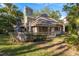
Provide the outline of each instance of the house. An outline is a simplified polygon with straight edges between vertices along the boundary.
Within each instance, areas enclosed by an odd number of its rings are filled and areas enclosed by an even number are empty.
[[[53,37],[56,37],[57,35],[61,35],[61,34],[65,33],[65,25],[64,22],[61,22],[59,20],[55,20],[56,19],[50,18],[48,16],[47,14],[44,13],[38,16],[33,16],[33,10],[30,8],[29,7],[26,7],[24,8],[24,20],[22,20],[22,25],[19,25],[16,27],[16,32],[17,32],[17,38],[22,41],[28,41],[29,39],[31,40],[31,39],[33,40],[37,35],[42,35],[44,37],[45,36],[47,39],[53,38]],[[30,36],[29,34],[31,34]],[[25,28],[23,29],[23,28]],[[26,29],[24,30],[24,29]],[[35,37],[33,38],[33,37]]]
[[[31,8],[27,7],[25,7],[24,10],[24,19],[23,24],[24,22],[24,27],[26,28],[27,32],[28,34],[28,32],[33,34],[34,35],[39,35],[37,34],[43,35],[47,35],[49,37],[56,37],[56,36],[64,33],[65,31],[65,27],[63,23],[56,20],[52,18],[49,18],[47,14],[42,14],[38,16],[34,17],[33,17],[32,13],[33,15],[33,10]]]

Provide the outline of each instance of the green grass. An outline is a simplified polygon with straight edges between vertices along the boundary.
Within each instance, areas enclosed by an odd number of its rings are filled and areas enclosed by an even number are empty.
[[[0,35],[0,54],[3,55],[7,55],[18,56],[16,55],[21,56],[19,55],[24,56],[51,56],[49,55],[53,54],[54,51],[48,52],[50,51],[46,51],[51,48],[52,48],[52,46],[53,42],[54,42],[58,41],[56,40],[61,41],[63,36],[62,37],[58,37],[54,39],[52,39],[52,41],[40,43],[32,42],[28,42],[21,44],[13,44],[9,43],[10,39],[9,36],[4,35]],[[39,47],[42,46],[44,47]]]

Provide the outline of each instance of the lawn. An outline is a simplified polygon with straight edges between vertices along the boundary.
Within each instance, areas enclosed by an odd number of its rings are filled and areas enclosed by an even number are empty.
[[[56,38],[52,38],[52,40],[51,41],[44,41],[44,42],[25,42],[25,43],[21,43],[21,44],[12,44],[9,42],[10,40],[9,36],[5,36],[5,35],[0,35],[0,55],[9,55],[9,56],[54,56],[54,55],[72,55],[72,54],[70,54],[70,52],[72,52],[73,50],[71,50],[71,51],[69,50],[70,49],[67,45],[63,40],[64,39],[64,36],[56,37]],[[70,52],[69,51],[70,51]],[[69,54],[68,53],[69,53]],[[74,55],[74,54],[73,55]]]

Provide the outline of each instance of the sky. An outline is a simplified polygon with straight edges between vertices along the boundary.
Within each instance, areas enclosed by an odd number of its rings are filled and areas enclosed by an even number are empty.
[[[42,8],[47,7],[51,9],[60,11],[61,15],[61,19],[65,17],[66,17],[67,14],[63,11],[63,6],[64,8],[65,3],[15,3],[15,6],[16,4],[23,13],[23,11],[25,6],[27,6],[33,9],[34,11],[37,10],[44,9]]]
[[[63,10],[63,6],[66,4],[62,3],[16,3],[16,4],[22,12],[24,8],[24,6],[27,6],[31,8],[35,11],[35,10],[39,10],[42,9],[47,6],[47,7],[51,9],[60,11],[61,15],[61,18],[65,17],[67,15]]]

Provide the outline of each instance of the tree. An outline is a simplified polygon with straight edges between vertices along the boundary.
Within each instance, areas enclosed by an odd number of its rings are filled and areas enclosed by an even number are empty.
[[[66,17],[69,22],[69,28],[71,29],[69,29],[72,33],[76,32],[77,34],[77,30],[79,23],[79,4],[75,3],[77,4],[71,3],[73,4],[66,4],[63,9],[66,13],[67,11],[67,17]]]
[[[67,16],[66,17],[68,21],[69,25],[68,23],[69,32],[70,34],[66,40],[67,42],[77,46],[79,45],[79,4],[75,3],[71,3],[73,4],[66,4],[63,9],[66,13],[67,11]]]
[[[55,11],[52,9],[48,9],[50,8],[46,7],[40,10],[34,11],[34,15],[33,13],[34,16],[39,16],[39,15],[44,13],[48,14],[48,16],[54,19],[59,20],[59,19],[61,16],[59,11]]]
[[[19,10],[17,6],[11,3],[4,3],[5,7],[1,7],[0,10],[0,29],[4,31],[5,33],[6,31],[9,32],[9,31],[14,29],[14,27],[13,29],[14,25],[16,25],[16,21],[18,17],[20,21],[23,17],[23,13]]]

